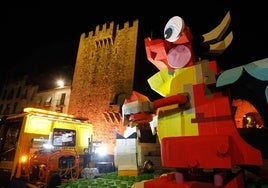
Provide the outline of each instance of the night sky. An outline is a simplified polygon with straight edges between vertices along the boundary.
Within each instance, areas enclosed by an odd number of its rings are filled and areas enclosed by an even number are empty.
[[[91,11],[85,7],[84,11],[80,9],[70,8],[45,8],[41,6],[33,8],[17,8],[11,7],[7,9],[6,20],[2,28],[4,28],[4,35],[2,35],[2,49],[4,49],[2,59],[1,78],[1,82],[19,75],[28,74],[36,75],[35,81],[43,84],[50,81],[50,86],[54,85],[56,79],[60,77],[71,79],[76,59],[80,36],[83,33],[91,31],[98,25],[111,22],[120,23],[137,19],[142,23],[140,26],[144,32],[141,37],[151,36],[154,38],[163,38],[162,33],[167,22],[171,17],[176,16],[182,17],[187,25],[191,28],[193,35],[197,35],[205,33],[217,26],[228,11],[230,9],[232,19],[230,28],[233,30],[234,39],[230,47],[217,59],[219,67],[224,70],[249,63],[253,61],[268,57],[268,32],[267,23],[268,13],[264,0],[257,3],[253,1],[212,1],[208,3],[206,1],[202,4],[198,1],[192,0],[185,2],[179,2],[176,10],[168,11],[168,4],[162,11],[158,6],[156,11],[153,7],[146,10],[148,16],[105,16],[101,14],[93,16]],[[135,86],[142,91],[148,91],[146,80],[149,78],[156,69],[146,61],[146,57],[143,58],[148,70],[141,70],[139,79]],[[169,16],[159,16],[163,12],[168,13]],[[241,92],[234,89],[234,95]],[[266,103],[264,108],[268,109]],[[140,48],[144,48],[143,44]],[[268,112],[265,112],[267,117]],[[252,88],[256,90],[259,88]]]

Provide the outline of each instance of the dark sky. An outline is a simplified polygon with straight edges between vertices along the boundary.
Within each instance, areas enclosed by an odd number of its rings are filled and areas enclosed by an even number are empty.
[[[72,8],[46,8],[39,6],[35,8],[7,8],[7,22],[4,22],[4,29],[5,35],[2,36],[2,49],[4,49],[5,64],[8,69],[18,66],[28,71],[33,71],[40,70],[42,66],[47,67],[62,65],[74,65],[80,36],[81,34],[92,30],[98,25],[112,21],[119,23],[137,18],[143,23],[141,27],[150,32],[158,33],[162,35],[163,30],[168,19],[176,15],[181,16],[192,30],[193,34],[202,34],[217,26],[228,10],[230,10],[232,19],[231,25],[234,35],[234,39],[232,44],[223,57],[229,60],[221,64],[223,68],[227,68],[248,63],[263,58],[267,57],[268,50],[267,46],[268,42],[268,32],[267,23],[268,12],[265,8],[264,3],[251,1],[247,2],[241,1],[214,1],[201,3],[197,4],[195,0],[189,0],[185,2],[180,2],[178,8],[174,11],[169,13],[170,16],[158,16],[163,13],[159,10],[148,10],[147,16],[105,16],[101,14],[92,16],[92,12],[87,9],[83,10]],[[163,12],[168,12],[168,9],[164,9]]]
[[[140,19],[141,27],[146,31],[144,34],[147,38],[151,33],[153,37],[162,38],[162,33],[167,22],[171,17],[176,16],[182,17],[187,25],[191,28],[193,35],[203,34],[209,31],[218,25],[229,9],[230,11],[232,20],[230,28],[232,29],[234,37],[232,44],[218,60],[219,65],[221,69],[226,69],[249,63],[253,61],[268,57],[268,31],[267,24],[268,12],[264,1],[236,1],[230,0],[220,1],[203,1],[190,0],[178,2],[176,5],[162,5],[155,8],[140,6],[141,10],[135,12],[144,10],[147,16],[105,16],[102,14],[92,13],[88,7],[78,9],[74,7],[56,8],[38,6],[31,8],[15,8],[13,7],[7,8],[6,20],[3,25],[4,33],[2,36],[2,45],[3,53],[1,73],[1,81],[12,78],[16,75],[27,74],[36,74],[41,79],[45,78],[46,82],[52,82],[53,84],[58,77],[63,77],[70,76],[75,65],[76,55],[78,48],[81,33],[92,31],[96,26],[113,21],[116,23],[122,23],[136,19]],[[150,76],[143,72],[144,82]],[[167,16],[158,16],[163,14]],[[172,6],[172,10],[168,9]]]
[[[221,59],[229,60],[221,64],[223,68],[229,68],[237,65],[241,65],[263,58],[267,57],[268,50],[267,46],[268,42],[268,33],[267,22],[268,12],[265,8],[264,3],[259,2],[254,4],[254,1],[245,2],[221,1],[215,1],[198,5],[194,0],[190,0],[186,3],[182,2],[176,11],[170,12],[169,16],[159,16],[162,11],[148,11],[148,16],[110,16],[98,15],[92,16],[90,11],[77,10],[69,8],[60,9],[56,8],[44,8],[40,7],[34,8],[8,8],[7,13],[7,21],[4,26],[5,35],[3,35],[2,49],[4,49],[5,64],[9,70],[16,66],[22,67],[21,71],[25,70],[30,71],[42,70],[41,66],[48,67],[60,65],[74,65],[79,42],[80,35],[85,32],[91,31],[98,25],[112,21],[119,23],[137,18],[143,23],[140,27],[144,27],[147,31],[162,34],[165,25],[169,18],[176,15],[181,16],[192,30],[193,34],[202,34],[217,26],[228,10],[230,10],[232,19],[231,25],[234,35],[234,39],[231,46]]]

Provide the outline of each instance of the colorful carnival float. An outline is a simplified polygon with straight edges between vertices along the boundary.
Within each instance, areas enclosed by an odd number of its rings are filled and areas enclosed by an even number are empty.
[[[150,62],[160,70],[147,80],[152,90],[163,97],[152,102],[144,95],[134,91],[132,96],[126,100],[122,108],[124,124],[128,126],[135,126],[141,123],[149,123],[153,134],[157,134],[161,148],[161,158],[162,166],[175,169],[174,172],[165,174],[158,178],[134,184],[133,187],[155,188],[162,187],[192,188],[196,187],[203,188],[223,187],[228,188],[240,188],[245,187],[244,169],[253,170],[260,174],[263,163],[261,152],[246,142],[239,133],[235,124],[229,94],[220,88],[235,82],[245,71],[261,80],[268,80],[268,59],[263,59],[246,65],[222,72],[218,69],[217,61],[212,58],[223,53],[233,41],[233,32],[228,30],[231,20],[230,12],[227,13],[220,24],[209,32],[200,36],[193,36],[190,29],[181,17],[175,16],[168,21],[164,29],[164,39],[153,39],[149,37],[144,39],[147,57]],[[266,88],[266,99],[268,93]]]

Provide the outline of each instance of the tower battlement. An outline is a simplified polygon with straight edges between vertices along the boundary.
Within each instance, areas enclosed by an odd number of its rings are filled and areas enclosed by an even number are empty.
[[[109,148],[113,148],[115,143],[115,135],[122,127],[122,118],[120,112],[120,106],[123,104],[124,100],[130,96],[133,89],[134,79],[134,73],[136,61],[136,51],[138,31],[138,20],[134,20],[133,22],[126,22],[122,24],[117,24],[113,21],[108,24],[106,23],[101,26],[100,25],[96,26],[94,30],[87,33],[81,34],[76,61],[69,107],[69,112],[78,116],[88,118],[94,126],[94,140],[102,140],[105,144],[113,145]]]

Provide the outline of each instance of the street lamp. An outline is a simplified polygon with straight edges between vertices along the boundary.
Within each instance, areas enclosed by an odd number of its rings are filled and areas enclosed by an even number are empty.
[[[64,87],[64,81],[63,80],[59,80],[58,79],[57,84],[60,88]]]

